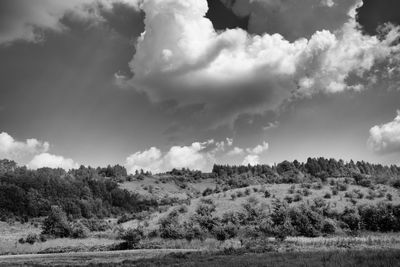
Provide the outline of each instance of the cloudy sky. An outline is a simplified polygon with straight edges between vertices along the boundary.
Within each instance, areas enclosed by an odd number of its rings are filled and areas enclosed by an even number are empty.
[[[400,164],[400,21],[399,0],[132,0],[1,0],[0,5],[0,158],[8,158],[34,169],[45,166],[69,169],[81,164],[95,166],[122,163],[132,172],[139,168],[155,172],[184,167],[208,171],[213,163],[246,164],[267,163],[321,156],[368,161],[386,164]]]

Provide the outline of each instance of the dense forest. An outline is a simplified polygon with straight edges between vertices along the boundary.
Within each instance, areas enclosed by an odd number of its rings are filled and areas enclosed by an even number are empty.
[[[380,164],[372,164],[362,161],[357,161],[355,164],[353,160],[345,163],[343,160],[327,159],[322,158],[308,158],[306,163],[301,163],[296,160],[292,162],[284,161],[273,166],[266,165],[244,166],[214,165],[212,172],[218,177],[228,177],[241,176],[244,178],[251,176],[260,178],[266,182],[275,183],[299,183],[311,178],[318,178],[324,181],[329,177],[335,178],[346,177],[350,177],[355,179],[356,183],[360,185],[374,183],[386,184],[390,183],[396,187],[400,187],[400,167],[395,165],[388,166],[384,166]]]
[[[82,167],[67,172],[62,169],[57,169],[43,168],[36,170],[30,170],[25,167],[18,167],[15,162],[3,159],[0,163],[0,210],[1,220],[10,216],[27,217],[32,217],[47,216],[53,205],[60,206],[70,217],[75,218],[108,217],[126,212],[136,212],[148,209],[158,204],[153,201],[143,198],[138,195],[119,188],[117,180],[127,176],[125,168],[118,165],[113,167],[101,168]]]

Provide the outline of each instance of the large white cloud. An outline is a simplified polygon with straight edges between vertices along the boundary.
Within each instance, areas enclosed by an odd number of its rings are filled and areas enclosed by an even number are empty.
[[[254,154],[258,155],[261,154],[269,149],[269,144],[267,142],[263,141],[263,143],[258,145],[253,148],[247,148],[246,151],[250,154]]]
[[[4,0],[0,2],[0,44],[8,44],[17,40],[23,40],[33,42],[41,41],[44,37],[42,33],[44,29],[59,32],[64,31],[66,27],[61,23],[61,19],[68,13],[77,19],[100,19],[98,11],[98,7],[106,8],[110,8],[113,2],[119,2],[131,5],[138,8],[139,0],[52,0],[36,0],[32,1],[26,0]]]
[[[308,39],[304,38],[291,42],[279,34],[252,35],[241,29],[233,29],[218,32],[214,30],[211,21],[206,18],[207,6],[206,0],[147,0],[142,7],[146,14],[145,23],[145,30],[138,42],[136,54],[129,65],[135,74],[130,82],[137,88],[148,93],[155,102],[175,98],[181,105],[196,103],[207,103],[204,110],[195,118],[205,117],[204,121],[231,119],[241,112],[257,112],[278,107],[285,100],[295,96],[310,96],[318,92],[333,93],[349,90],[362,90],[363,83],[349,84],[348,79],[353,75],[361,78],[378,63],[383,63],[395,54],[399,54],[399,45],[392,46],[394,40],[400,36],[398,28],[392,27],[390,33],[381,39],[374,36],[363,36],[355,18],[355,10],[362,2],[354,2],[350,5],[339,2],[345,17],[336,31],[321,30],[316,32]],[[326,8],[333,9],[335,5]],[[347,7],[345,13],[343,5]]]
[[[395,119],[391,122],[385,123],[387,124],[377,125],[371,128],[369,132],[370,136],[368,140],[368,147],[373,151],[377,153],[387,154],[388,153],[400,152],[400,111],[398,111]]]
[[[254,165],[252,166],[260,164],[260,156],[258,155],[254,155],[251,154],[247,155],[244,159],[242,163],[244,165]]]
[[[49,148],[49,143],[47,142],[38,141],[37,139],[28,139],[24,142],[18,141],[16,140],[6,132],[0,132],[0,159],[4,158],[17,161],[22,162],[35,155],[41,153],[47,152]]]
[[[0,135],[0,159],[7,159],[16,161],[19,165],[25,165],[29,168],[33,169],[37,169],[43,167],[70,169],[79,167],[72,159],[65,158],[61,156],[52,155],[48,153],[50,146],[48,142],[43,142],[36,139],[28,139],[24,142],[16,140],[6,132],[2,132]]]
[[[77,168],[80,166],[71,159],[67,158],[65,158],[62,156],[53,155],[48,153],[41,153],[41,154],[34,156],[34,158],[27,164],[28,168],[32,169],[36,169],[45,167],[52,168],[61,168],[67,170]]]
[[[137,152],[126,158],[125,166],[129,173],[135,173],[136,170],[142,169],[146,171],[150,171],[156,173],[169,171],[174,168],[178,169],[185,168],[204,171],[207,172],[211,170],[212,166],[218,159],[217,157],[225,155],[225,148],[232,146],[233,139],[226,138],[226,140],[218,142],[211,140],[204,142],[194,142],[190,145],[186,146],[173,146],[169,148],[169,150],[163,153],[160,149],[153,147],[147,150]]]

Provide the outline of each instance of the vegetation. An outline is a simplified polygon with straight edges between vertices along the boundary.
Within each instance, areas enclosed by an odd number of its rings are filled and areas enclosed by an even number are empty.
[[[0,220],[11,225],[16,221],[27,226],[30,230],[19,236],[18,246],[34,246],[60,239],[81,241],[92,238],[107,238],[110,242],[100,250],[147,248],[203,248],[208,245],[214,249],[241,249],[252,252],[257,246],[266,249],[286,246],[295,238],[329,239],[334,237],[355,238],[366,232],[378,235],[400,233],[400,205],[399,200],[400,168],[396,166],[385,166],[359,162],[309,158],[306,163],[285,161],[273,166],[263,165],[249,166],[228,166],[214,165],[212,173],[204,173],[183,169],[155,175],[139,170],[133,175],[128,175],[125,169],[119,165],[102,168],[81,167],[67,172],[61,169],[44,168],[33,171],[16,165],[14,161],[0,160]],[[176,187],[176,194],[160,194],[160,188],[171,190]],[[47,247],[44,252],[64,251],[64,249]],[[136,187],[126,189],[125,184],[140,184]],[[334,245],[339,248],[353,245],[339,243]]]
[[[29,170],[24,167],[17,167],[15,163],[7,160],[1,160],[0,165],[0,208],[1,220],[6,220],[11,217],[21,220],[25,217],[37,217],[49,215],[54,205],[59,206],[66,214],[70,218],[90,218],[95,217],[102,218],[122,214],[125,212],[138,212],[143,210],[147,210],[158,205],[156,201],[150,199],[146,199],[137,194],[119,188],[116,178],[126,177],[126,170],[120,166],[94,169],[90,167],[86,167],[82,166],[78,169],[67,172],[61,169],[56,169],[44,168],[36,170]],[[112,175],[106,178],[105,175]]]

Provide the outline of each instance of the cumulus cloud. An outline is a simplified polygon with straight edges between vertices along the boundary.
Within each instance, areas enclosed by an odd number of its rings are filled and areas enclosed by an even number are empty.
[[[50,30],[60,32],[67,28],[63,25],[61,21],[65,15],[69,14],[78,19],[100,19],[98,10],[100,7],[105,8],[111,8],[112,3],[118,2],[131,5],[138,8],[139,0],[71,0],[65,1],[43,0],[28,1],[24,0],[5,0],[0,2],[0,44],[8,44],[17,40],[23,40],[31,42],[36,42],[41,41],[44,37],[42,33],[46,30]]]
[[[369,148],[376,153],[385,154],[391,153],[400,152],[400,111],[397,111],[397,115],[395,119],[391,122],[384,124],[375,126],[370,129],[369,133],[370,135],[367,143]]]
[[[244,150],[245,149],[238,148],[237,151],[240,155],[241,154],[245,151],[246,151],[247,154],[242,162],[243,165],[249,165],[247,164],[254,165],[260,164],[260,155],[267,151],[269,149],[269,145],[267,142],[263,141],[262,144],[256,145],[255,147],[251,148],[247,148]],[[233,150],[230,152],[234,152]]]
[[[249,22],[248,29],[250,33],[261,34],[267,33],[271,34],[278,33],[282,35],[287,39],[291,41],[304,37],[309,38],[317,31],[325,30],[334,31],[341,28],[344,23],[348,21],[349,17],[348,11],[360,0],[305,0],[301,1],[295,0],[245,0],[239,1],[221,0],[227,7],[231,8],[236,15],[249,17]]]
[[[248,165],[248,164],[252,165],[256,165],[260,163],[260,159],[259,155],[247,155],[244,159],[242,163],[244,165]]]
[[[67,158],[65,158],[62,156],[53,155],[48,153],[42,153],[38,155],[35,155],[31,161],[27,164],[27,167],[31,169],[36,169],[45,167],[52,168],[61,168],[67,170],[77,168],[80,166],[71,159]]]
[[[243,152],[244,154],[244,149],[243,149],[239,147],[235,147],[227,153],[228,156],[232,156],[241,155]]]
[[[24,142],[18,141],[7,133],[3,132],[0,135],[0,159],[8,159],[16,161],[19,164],[25,165],[26,164],[28,168],[35,169],[43,167],[58,168],[69,169],[76,168],[79,166],[72,159],[68,159],[61,156],[52,155],[48,153],[50,146],[48,142],[43,142],[36,139],[28,139]]]
[[[232,145],[233,140],[228,138],[227,139],[216,143],[214,140],[209,140],[205,142],[194,142],[188,146],[172,146],[168,151],[164,152],[157,148],[153,147],[147,150],[137,152],[127,157],[125,165],[129,173],[133,173],[138,170],[142,169],[146,171],[151,171],[156,173],[169,171],[174,168],[178,169],[185,168],[204,171],[210,171],[213,164],[218,160],[217,157],[225,155],[225,149]]]
[[[250,154],[254,154],[258,155],[268,150],[269,146],[270,145],[266,142],[264,140],[263,143],[253,148],[249,148],[245,150]]]
[[[22,162],[28,158],[33,156],[33,155],[49,151],[49,143],[47,142],[38,141],[37,139],[27,139],[25,142],[17,141],[11,136],[7,132],[2,132],[0,135],[0,158],[6,158],[12,160],[19,161],[17,162]]]
[[[351,75],[362,77],[376,65],[399,53],[399,45],[393,45],[395,40],[400,36],[398,28],[392,26],[386,35],[381,38],[363,35],[356,20],[356,9],[363,3],[359,1],[332,1],[312,0],[316,5],[333,12],[338,8],[343,15],[338,26],[314,32],[308,39],[303,38],[292,41],[287,40],[280,33],[255,35],[240,29],[233,29],[222,31],[215,31],[210,20],[206,18],[207,0],[148,0],[143,3],[142,7],[146,15],[144,32],[139,39],[136,53],[129,65],[135,76],[129,81],[134,87],[147,93],[154,102],[175,99],[182,105],[197,103],[206,103],[203,110],[196,115],[194,123],[202,119],[207,123],[217,120],[231,120],[242,112],[261,113],[268,109],[276,109],[284,101],[293,97],[311,96],[319,92],[334,93],[346,90],[363,90],[363,84],[349,84],[348,80]],[[292,5],[290,14],[301,14],[304,8],[297,10],[299,4],[306,7],[313,6],[295,1],[259,1],[250,2],[276,3],[278,5]],[[310,14],[304,13],[307,19],[314,18]],[[287,21],[287,15],[281,19]],[[322,15],[321,21],[327,17]],[[234,1],[238,4],[242,1]],[[333,17],[337,19],[336,13]]]

